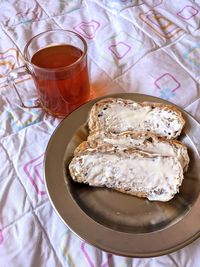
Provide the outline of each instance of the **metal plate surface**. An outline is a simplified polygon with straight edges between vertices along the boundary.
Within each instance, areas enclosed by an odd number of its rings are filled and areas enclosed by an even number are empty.
[[[180,188],[180,192],[170,201],[166,202],[153,202],[143,199],[127,195],[104,188],[94,188],[83,184],[75,183],[71,178],[67,167],[73,156],[74,149],[84,140],[86,140],[88,134],[87,121],[89,110],[98,99],[89,102],[79,108],[72,113],[61,122],[50,139],[46,150],[45,159],[45,181],[50,200],[53,206],[65,224],[76,234],[81,238],[101,249],[108,252],[120,255],[134,257],[147,257],[163,255],[174,251],[188,244],[197,238],[200,232],[200,127],[198,123],[191,115],[179,108],[181,111],[186,121],[185,127],[179,139],[187,145],[190,158],[189,168],[187,172]],[[131,99],[140,102],[146,101],[155,102],[159,102],[169,104],[167,101],[150,96],[138,94],[129,94],[117,94],[111,96]]]

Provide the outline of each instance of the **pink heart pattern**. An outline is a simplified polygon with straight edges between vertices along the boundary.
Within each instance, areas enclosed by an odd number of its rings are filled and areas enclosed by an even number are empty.
[[[163,74],[155,80],[154,84],[155,84],[158,89],[168,88],[169,89],[173,92],[174,92],[179,88],[180,88],[181,85],[180,84],[177,80],[172,74],[168,73],[165,73]]]
[[[197,15],[199,12],[197,9],[192,6],[187,5],[183,8],[182,9],[182,10],[177,13],[178,16],[185,20],[188,20]]]
[[[38,157],[31,160],[24,165],[24,171],[29,179],[31,183],[38,195],[45,195],[46,193],[46,191],[44,181],[42,175],[43,171],[42,166],[44,153]]]
[[[2,230],[0,230],[0,246],[2,244],[4,240],[2,232]]]
[[[90,246],[85,243],[87,242],[82,242],[81,246],[81,250],[82,250],[84,256],[85,256],[90,267],[95,267],[95,264],[92,259],[90,255],[87,251],[87,246]],[[112,256],[112,254],[107,254],[107,260],[98,267],[108,267],[109,265],[109,261]]]
[[[96,35],[96,33],[100,26],[100,23],[99,22],[95,20],[92,20],[88,22],[84,22],[84,21],[79,24],[73,28],[84,37],[88,39],[93,39]]]
[[[121,59],[124,58],[131,49],[131,45],[130,47],[127,43],[120,41],[122,42],[118,42],[117,44],[109,46],[109,48],[108,49],[114,54],[117,59]]]

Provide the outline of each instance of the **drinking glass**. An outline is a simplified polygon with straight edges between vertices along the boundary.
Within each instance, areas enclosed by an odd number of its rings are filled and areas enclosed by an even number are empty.
[[[41,107],[48,113],[57,117],[64,117],[89,99],[90,93],[90,89],[87,62],[87,45],[85,40],[78,34],[72,31],[66,30],[51,30],[39,34],[33,37],[26,45],[24,51],[24,55],[25,65],[11,71],[8,77],[7,81],[12,84],[21,102],[21,106],[29,108]],[[33,106],[29,106],[25,105],[15,83],[15,79],[28,73],[31,75],[37,88],[38,98],[37,104]]]

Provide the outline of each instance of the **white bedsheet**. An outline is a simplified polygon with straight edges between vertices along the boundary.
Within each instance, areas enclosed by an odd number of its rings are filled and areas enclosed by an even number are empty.
[[[13,89],[2,85],[7,74],[13,68],[23,65],[22,53],[25,45],[32,36],[46,30],[58,28],[73,30],[81,34],[88,43],[89,51],[89,68],[92,91],[92,97],[118,92],[137,92],[157,96],[168,100],[180,106],[190,112],[200,123],[200,90],[199,86],[200,74],[200,1],[150,0],[98,0],[94,1],[68,0],[1,0],[0,7],[0,135],[0,267],[7,267],[37,267],[41,266],[98,267],[178,267],[196,267],[200,265],[200,239],[180,250],[169,255],[155,258],[141,259],[120,257],[103,252],[89,245],[71,233],[61,221],[51,206],[44,184],[43,165],[43,160],[45,149],[51,134],[60,121],[43,113],[41,109],[24,109],[20,107]],[[35,95],[34,86],[28,75],[19,80],[18,86],[25,99],[31,100]]]

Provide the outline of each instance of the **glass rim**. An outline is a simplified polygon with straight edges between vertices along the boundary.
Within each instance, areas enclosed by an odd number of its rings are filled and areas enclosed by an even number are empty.
[[[52,72],[65,70],[69,69],[78,64],[83,60],[87,53],[88,49],[87,44],[84,38],[79,34],[73,31],[69,30],[57,29],[53,29],[55,30],[48,30],[40,33],[34,36],[29,40],[25,46],[23,55],[24,55],[25,62],[29,65],[35,66],[34,67],[34,68],[45,71]],[[28,54],[27,56],[28,49],[33,40],[45,34],[46,33],[52,33],[54,32],[64,32],[76,35],[82,42],[84,47],[83,53],[76,61],[69,65],[63,67],[49,68],[40,67],[34,64],[28,59]]]

